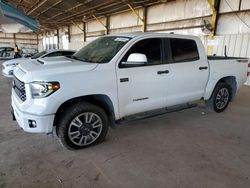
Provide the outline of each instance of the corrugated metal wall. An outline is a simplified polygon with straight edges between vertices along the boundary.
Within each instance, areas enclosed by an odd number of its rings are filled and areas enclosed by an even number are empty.
[[[37,35],[32,33],[24,34],[19,33],[14,35],[15,34],[7,33],[0,33],[0,47],[15,47],[15,44],[17,44],[19,48],[33,48],[37,49],[38,47]]]
[[[202,32],[200,28],[195,28],[201,26],[203,18],[210,19],[212,13],[206,0],[177,0],[153,6],[147,8],[147,31],[156,32],[164,32],[168,33],[173,32],[181,34],[188,34],[193,35],[200,36],[205,44],[206,42],[207,35]],[[69,44],[69,48],[74,49],[78,49],[87,43],[95,39],[100,36],[105,34],[105,29],[102,24],[95,20],[93,20],[86,23],[86,42],[83,41],[83,31],[78,28],[83,27],[83,23],[78,23],[78,27],[75,25],[70,26],[71,33],[71,39]],[[109,29],[109,33],[119,33],[141,31],[141,21],[130,11],[121,13],[112,15],[111,14],[109,22],[110,24]],[[143,9],[136,9],[140,16],[143,16]],[[106,18],[100,18],[100,21],[106,25]]]
[[[227,55],[229,56],[246,57],[250,57],[250,0],[241,0],[241,4],[239,0],[221,0],[217,30],[217,36],[212,40],[207,43],[213,47],[213,54],[220,55],[224,55],[225,50],[225,46],[227,46]]]
[[[168,33],[172,31],[179,34],[195,35],[200,37],[206,48],[211,45],[212,49],[211,54],[224,55],[224,46],[227,45],[227,54],[230,56],[235,56],[250,57],[249,51],[250,45],[250,0],[241,0],[241,6],[240,4],[240,0],[221,0],[221,4],[219,12],[217,31],[217,36],[212,40],[210,39],[208,34],[203,32],[201,28],[202,20],[206,20],[210,21],[212,12],[206,0],[177,0],[153,6],[147,8],[147,31],[160,32]],[[83,23],[75,23],[69,27],[59,28],[59,47],[63,49],[62,40],[62,36],[70,34],[69,48],[74,49],[79,49],[87,43],[95,39],[100,36],[105,34],[105,29],[102,24],[95,20],[92,20],[86,23],[86,42],[84,42]],[[141,21],[130,11],[112,15],[109,18],[109,33],[116,33],[140,31],[141,27]],[[57,32],[52,32],[43,35],[40,37],[49,36],[55,36]],[[143,9],[137,9],[138,13],[142,16],[144,12]],[[107,18],[100,18],[102,23],[106,25]],[[238,13],[234,11],[240,11]]]
[[[215,37],[213,46],[214,46],[213,50],[213,54],[219,55],[221,56],[225,54],[225,45],[226,47],[226,53],[228,56],[243,57],[250,57],[250,34],[236,34],[232,35],[225,35],[217,36]]]

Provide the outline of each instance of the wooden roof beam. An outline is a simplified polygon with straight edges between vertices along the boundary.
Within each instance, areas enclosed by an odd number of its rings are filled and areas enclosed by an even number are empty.
[[[123,2],[118,1],[118,2],[114,0],[110,0],[112,1],[105,2],[101,4],[91,7],[89,9],[78,12],[77,13],[66,16],[59,20],[56,20],[60,22],[62,20],[68,20],[74,17],[74,18],[76,17],[83,16],[87,14],[91,14],[91,13],[93,14],[94,12],[90,12],[96,9],[102,8],[106,8],[106,7],[122,3]]]
[[[54,19],[54,18],[59,16],[65,13],[75,9],[81,6],[83,6],[83,4],[82,3],[78,3],[77,5],[72,7],[68,9],[53,16],[45,20],[49,20]]]
[[[42,14],[46,12],[52,8],[63,2],[63,0],[59,0],[59,1],[53,4],[49,7],[35,16],[35,18],[36,18]]]
[[[19,1],[16,6],[17,9],[19,6],[23,1],[24,0],[19,0]]]
[[[48,1],[49,0],[44,0],[40,1],[40,2],[35,4],[30,10],[28,10],[26,14],[29,15],[35,11],[37,9]]]

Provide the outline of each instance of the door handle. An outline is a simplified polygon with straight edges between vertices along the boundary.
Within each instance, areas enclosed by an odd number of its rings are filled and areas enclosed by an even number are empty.
[[[202,67],[199,67],[199,70],[205,70],[209,68],[206,66]]]
[[[123,82],[129,82],[129,78],[120,78],[120,82],[122,83]]]
[[[163,71],[159,71],[156,73],[160,75],[161,74],[168,74],[169,72],[169,70],[165,70]]]

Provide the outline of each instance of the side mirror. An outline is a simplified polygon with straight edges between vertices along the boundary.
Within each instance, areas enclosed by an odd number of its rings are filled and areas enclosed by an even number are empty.
[[[122,62],[122,64],[126,66],[126,65],[129,66],[141,66],[146,64],[147,63],[147,59],[146,55],[139,53],[133,53],[131,54],[130,54],[127,60],[127,62]]]

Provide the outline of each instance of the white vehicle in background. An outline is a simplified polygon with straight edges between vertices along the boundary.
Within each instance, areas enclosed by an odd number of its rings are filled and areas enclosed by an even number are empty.
[[[36,61],[20,64],[14,71],[12,98],[13,117],[24,131],[34,133],[51,133],[54,126],[62,144],[68,148],[81,149],[102,142],[107,134],[109,127],[116,123],[127,119],[141,117],[155,112],[169,110],[174,107],[200,100],[204,100],[210,110],[221,112],[225,110],[247,78],[248,64],[249,59],[243,58],[207,56],[201,40],[197,37],[171,34],[147,33],[130,33],[128,34],[119,34],[101,37],[81,49],[70,58],[60,57],[44,59],[42,64]]]
[[[4,62],[3,65],[2,74],[6,77],[12,77],[13,75],[13,71],[16,66],[20,63],[25,62],[23,63],[30,61],[45,58],[49,57],[66,56],[66,57],[69,56],[73,55],[76,51],[72,50],[65,50],[57,49],[55,50],[49,50],[40,52],[29,58],[22,58],[9,60]]]

